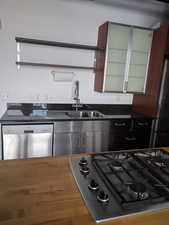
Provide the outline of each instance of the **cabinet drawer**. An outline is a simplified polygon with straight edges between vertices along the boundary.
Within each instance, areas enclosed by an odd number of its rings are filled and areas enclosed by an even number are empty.
[[[121,150],[130,149],[145,148],[149,146],[149,138],[147,138],[144,136],[138,136],[134,134],[129,133],[125,135],[116,135],[112,136],[112,138],[110,144],[110,150]]]
[[[151,125],[152,121],[150,120],[134,120],[134,130],[148,130],[148,132],[151,128]]]
[[[121,150],[125,149],[129,149],[135,146],[136,146],[136,144],[137,140],[135,136],[128,134],[123,135],[115,134],[117,135],[112,135],[111,142],[110,141],[110,146],[112,150],[117,150],[121,149]]]
[[[130,135],[125,137],[125,144],[127,149],[133,149],[144,148],[149,147],[149,136],[147,139],[147,136],[138,136],[134,134],[135,135],[131,135],[130,137]]]
[[[122,150],[126,149],[126,143],[124,137],[125,136],[121,136],[113,135],[109,144],[109,148],[110,152],[112,150]]]
[[[131,120],[115,120],[111,121],[111,131],[114,133],[120,133],[122,134],[127,132],[128,133],[131,127]]]
[[[155,133],[155,147],[165,147],[169,146],[169,133],[167,132],[161,132],[159,133]]]
[[[138,138],[134,135],[136,134],[128,134],[128,135],[124,137],[125,148],[128,149],[134,149],[139,147],[140,146]]]

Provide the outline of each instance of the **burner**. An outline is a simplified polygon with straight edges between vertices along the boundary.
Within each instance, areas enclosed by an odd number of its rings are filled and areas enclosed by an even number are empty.
[[[130,184],[129,185],[129,192],[133,194],[134,194],[135,197],[140,200],[146,199],[150,196],[149,195],[146,191],[146,186],[142,183],[132,183]]]
[[[117,170],[120,171],[118,170],[122,171],[123,169],[120,162],[115,160],[113,160],[110,165],[114,168],[113,169]]]
[[[163,161],[159,159],[156,160],[156,158],[154,163],[156,163],[154,164],[160,167],[165,167],[166,166],[164,161]]]
[[[156,157],[152,159],[152,163],[153,161],[155,165],[159,167],[168,167],[169,166],[169,162],[168,159],[163,158],[159,157]]]
[[[145,158],[150,157],[147,153],[141,152],[136,152],[138,153],[133,153],[137,156],[142,157],[147,157]]]
[[[118,155],[118,159],[123,160],[129,158],[129,154],[125,153],[121,153]]]

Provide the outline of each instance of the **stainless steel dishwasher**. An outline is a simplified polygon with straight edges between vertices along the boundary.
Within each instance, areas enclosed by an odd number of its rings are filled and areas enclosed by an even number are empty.
[[[3,146],[2,153],[2,159],[6,160],[9,159],[28,158],[35,157],[39,157],[52,156],[53,130],[53,124],[32,124],[30,125],[3,125],[2,128],[2,137],[3,141],[2,146]]]

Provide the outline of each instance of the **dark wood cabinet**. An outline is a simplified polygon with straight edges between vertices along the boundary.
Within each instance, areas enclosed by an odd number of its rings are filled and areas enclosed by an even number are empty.
[[[108,22],[105,23],[99,27],[98,38],[97,46],[100,50],[99,49],[96,53],[96,73],[95,77],[94,90],[98,92],[102,92],[103,88],[103,84],[104,78],[103,74],[105,66],[106,48],[107,41],[108,27]]]
[[[166,54],[169,55],[169,31],[168,33],[167,46],[166,50]]]
[[[152,120],[150,119],[145,118],[141,119],[120,119],[112,120],[111,122],[110,137],[111,135],[110,142],[110,146],[109,144],[110,150],[113,150],[132,149],[140,148],[144,148],[149,147],[151,128]]]
[[[133,99],[133,112],[138,113],[140,113],[147,116],[156,116],[158,103],[160,88],[163,73],[164,63],[164,57],[167,52],[169,55],[169,25],[164,25],[159,28],[155,30],[154,31],[152,45],[148,74],[148,75],[145,94],[134,94]]]

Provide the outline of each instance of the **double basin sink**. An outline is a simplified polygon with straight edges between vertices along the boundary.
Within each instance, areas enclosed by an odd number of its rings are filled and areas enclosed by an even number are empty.
[[[83,111],[85,110],[81,110],[77,111],[73,111],[65,112],[66,115],[72,118],[100,118],[104,116],[104,114],[103,114],[98,111],[93,111],[89,110]]]

